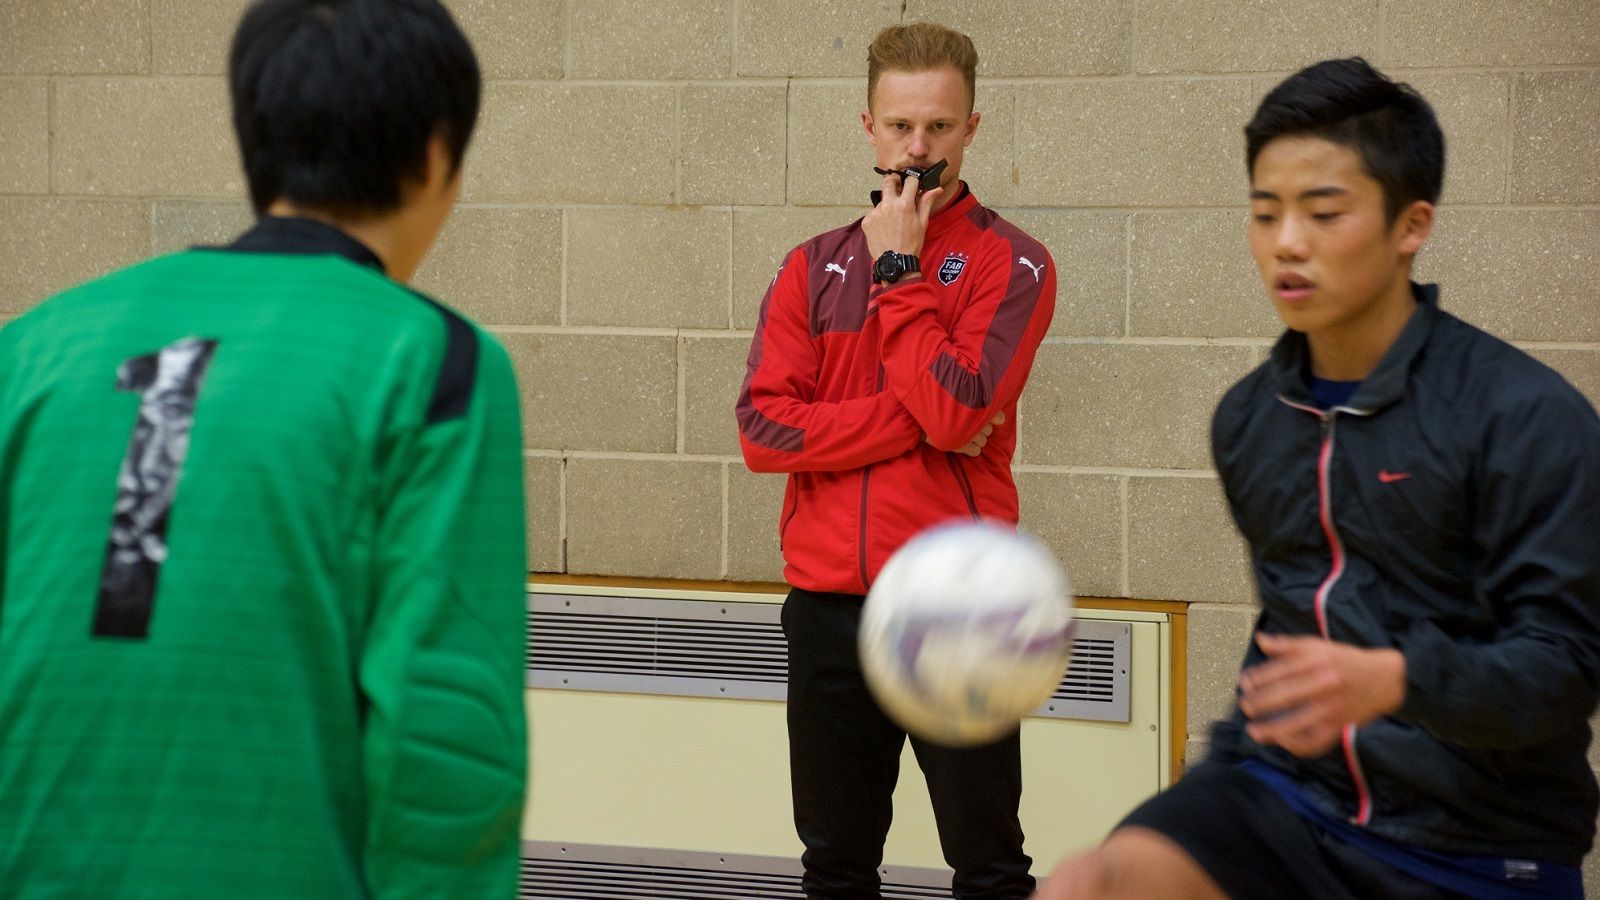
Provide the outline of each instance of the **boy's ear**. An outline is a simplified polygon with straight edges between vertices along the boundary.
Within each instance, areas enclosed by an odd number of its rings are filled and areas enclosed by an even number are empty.
[[[462,175],[460,167],[453,166],[448,144],[442,133],[435,133],[426,143],[422,168],[404,177],[400,186],[401,200],[404,205],[420,199],[437,196],[446,191],[454,180]]]
[[[443,133],[435,132],[428,140],[425,155],[424,186],[429,192],[436,193],[450,183],[459,173],[451,158],[450,149]]]
[[[1401,210],[1394,223],[1392,232],[1396,242],[1396,251],[1403,256],[1414,256],[1423,246],[1431,234],[1435,221],[1436,206],[1426,200],[1417,200]]]

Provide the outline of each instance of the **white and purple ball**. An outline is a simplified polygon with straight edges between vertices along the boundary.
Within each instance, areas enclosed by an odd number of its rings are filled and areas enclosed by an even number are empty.
[[[970,522],[934,527],[913,538],[888,560],[867,595],[859,638],[859,652],[867,683],[884,712],[908,732],[941,744],[963,746],[992,742],[1010,731],[1057,689],[1071,657],[1074,606],[1068,577],[1049,551],[1033,537],[993,524]]]

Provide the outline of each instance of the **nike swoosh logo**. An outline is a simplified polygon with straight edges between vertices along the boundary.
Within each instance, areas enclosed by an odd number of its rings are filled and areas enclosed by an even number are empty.
[[[1411,477],[1411,473],[1401,472],[1390,472],[1386,470],[1381,470],[1378,474],[1379,480],[1384,484],[1392,483],[1407,479]]]

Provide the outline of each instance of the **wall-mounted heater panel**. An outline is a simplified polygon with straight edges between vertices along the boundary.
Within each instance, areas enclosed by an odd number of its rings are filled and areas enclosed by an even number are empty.
[[[784,715],[786,652],[778,620],[783,594],[533,584],[529,596],[528,667],[531,787],[525,824],[524,897],[724,897],[798,897],[798,842],[791,822]],[[1028,849],[1041,876],[1061,853],[1094,843],[1136,803],[1170,781],[1169,750],[1171,629],[1166,614],[1082,609],[1073,662],[1058,692],[1023,724],[1024,784],[1022,818]],[[895,820],[885,851],[885,897],[945,896],[937,886],[948,884],[924,784],[908,746],[895,799]],[[632,878],[652,887],[605,893]],[[587,879],[601,894],[577,892]]]
[[[754,898],[782,898],[786,900],[805,900],[800,888],[801,866],[797,858],[779,858],[751,855],[625,848],[529,841],[523,847],[519,900],[612,900],[623,897],[656,900],[750,900]],[[880,870],[881,896],[886,900],[935,900],[950,897],[948,871],[883,866]]]
[[[738,699],[784,700],[787,668],[785,645],[779,619],[781,605],[768,602],[719,602],[628,596],[601,597],[571,593],[539,593],[530,597],[527,654],[528,687]],[[1079,621],[1070,666],[1056,692],[1033,714],[1040,717],[1128,722],[1129,710],[1131,627],[1128,622],[1092,620]]]

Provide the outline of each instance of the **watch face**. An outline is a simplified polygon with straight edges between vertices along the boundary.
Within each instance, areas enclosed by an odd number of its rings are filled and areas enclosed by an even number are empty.
[[[873,269],[876,280],[883,282],[892,282],[898,279],[903,272],[900,258],[892,252],[886,252],[875,261]]]

